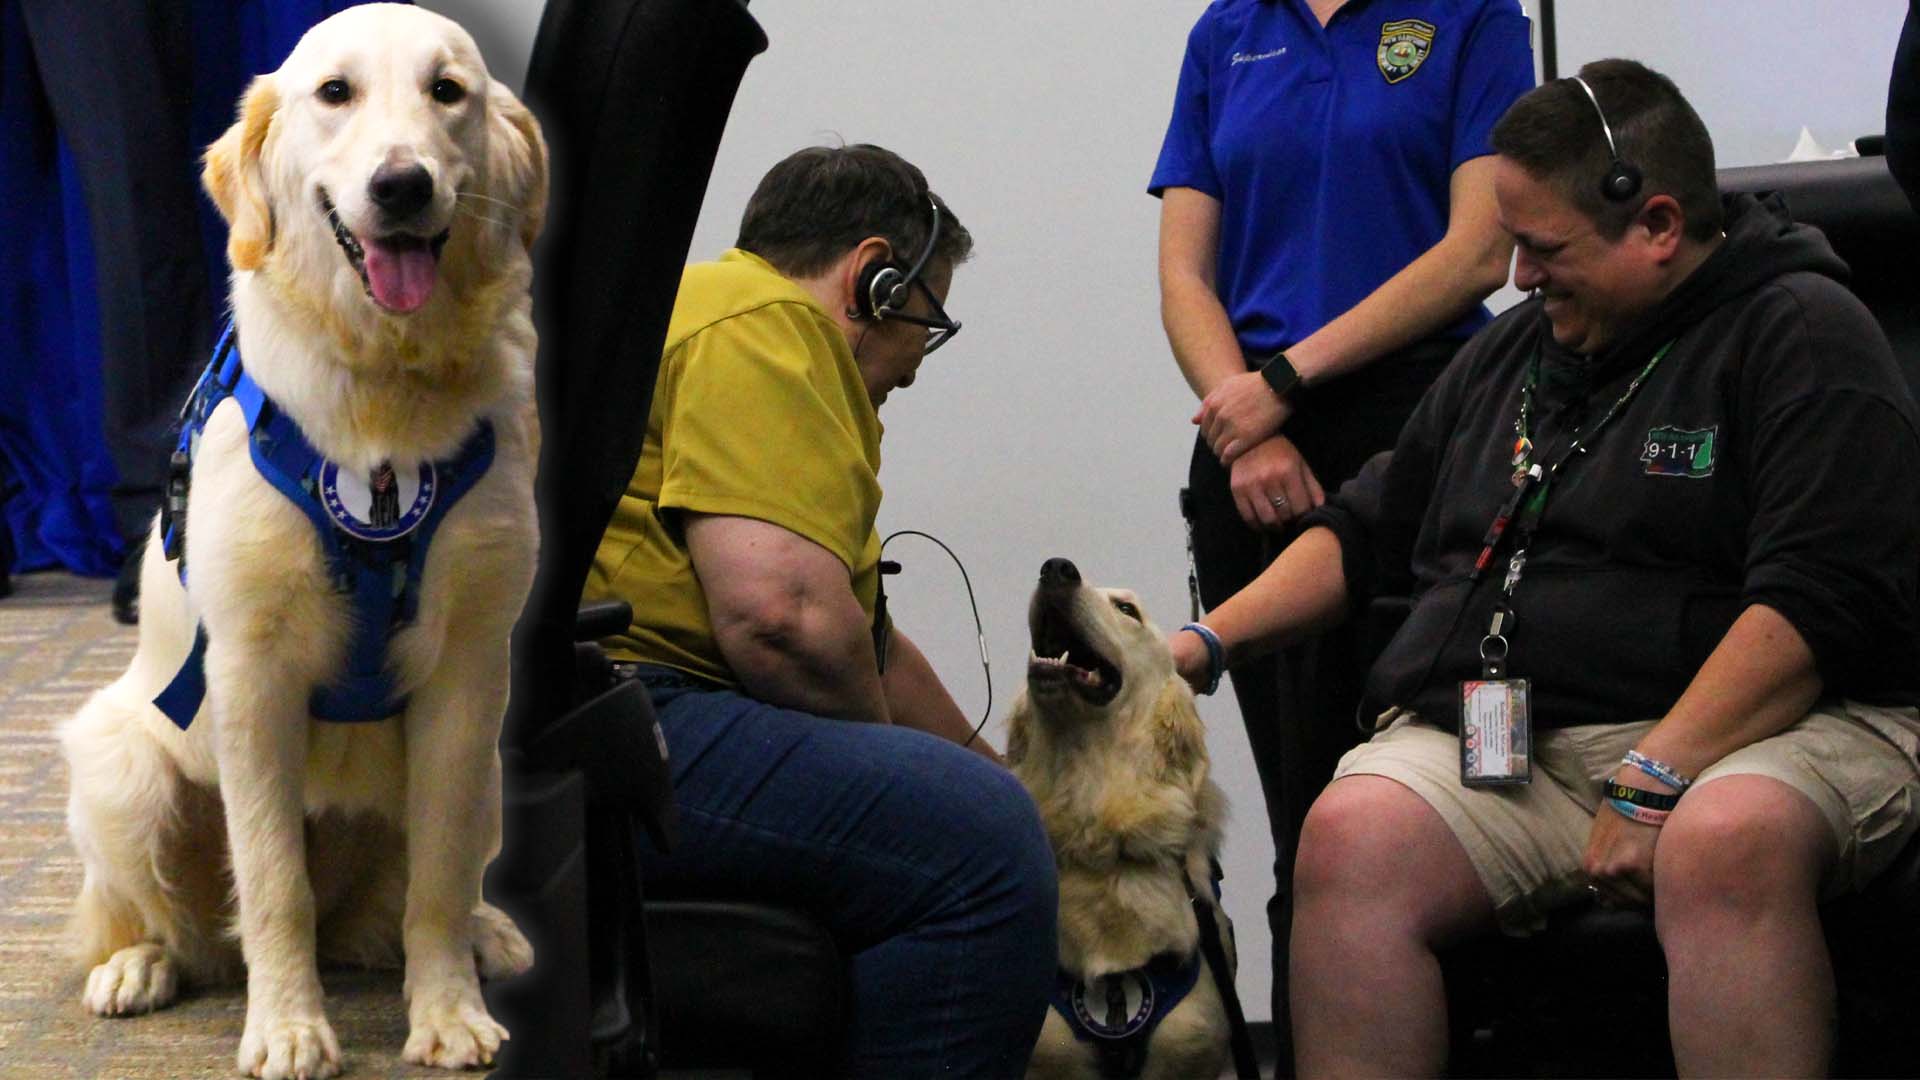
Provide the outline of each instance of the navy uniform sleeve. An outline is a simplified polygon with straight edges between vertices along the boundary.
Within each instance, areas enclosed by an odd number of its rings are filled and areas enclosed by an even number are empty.
[[[1515,101],[1535,86],[1529,22],[1515,0],[1496,0],[1485,7],[1465,50],[1457,79],[1449,168],[1456,169],[1465,161],[1493,153],[1490,138],[1493,127]]]
[[[1880,331],[1864,308],[1829,281],[1820,283],[1826,296],[1795,288],[1796,302],[1778,306],[1752,335],[1760,344],[1746,366],[1740,394],[1743,413],[1754,418],[1746,448],[1751,506],[1743,603],[1767,605],[1782,614],[1805,639],[1829,692],[1873,699],[1887,689],[1913,690],[1912,647],[1916,632],[1916,577],[1920,577],[1920,506],[1911,483],[1920,470],[1920,443],[1913,404]]]
[[[1212,29],[1214,10],[1210,5],[1190,32],[1187,48],[1178,79],[1172,117],[1147,191],[1158,198],[1167,187],[1190,187],[1221,200],[1224,192],[1214,168],[1211,150],[1212,119],[1210,90]]]

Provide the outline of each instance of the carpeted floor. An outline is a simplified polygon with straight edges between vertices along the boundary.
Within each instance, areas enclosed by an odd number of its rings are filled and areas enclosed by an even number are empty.
[[[132,655],[136,631],[113,622],[108,603],[112,583],[43,572],[15,578],[16,593],[0,602],[0,1079],[37,1080],[231,1077],[244,1018],[244,994],[239,985],[189,989],[175,1006],[149,1016],[109,1020],[95,1019],[78,1003],[83,974],[65,957],[63,927],[81,872],[63,826],[67,776],[53,731],[93,690],[117,677]],[[346,1075],[353,1077],[447,1077],[447,1072],[407,1066],[398,1059],[406,1029],[398,973],[325,972],[328,1012],[346,1057]]]

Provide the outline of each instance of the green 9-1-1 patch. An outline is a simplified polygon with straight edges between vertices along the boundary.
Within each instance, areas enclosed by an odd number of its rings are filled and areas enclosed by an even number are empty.
[[[1647,434],[1640,457],[1645,475],[1703,478],[1713,474],[1717,450],[1716,446],[1718,425],[1701,429],[1687,429],[1671,427],[1654,428]]]

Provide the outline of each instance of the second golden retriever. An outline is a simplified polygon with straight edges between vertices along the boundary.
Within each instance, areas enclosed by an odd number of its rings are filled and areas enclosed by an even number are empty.
[[[1215,900],[1212,871],[1225,811],[1224,797],[1210,777],[1204,730],[1188,685],[1176,674],[1163,638],[1129,590],[1088,587],[1071,561],[1053,558],[1045,563],[1028,613],[1033,646],[1026,688],[1010,710],[1008,756],[1014,771],[1035,798],[1055,853],[1059,879],[1059,949],[1060,979],[1027,1075],[1037,1078],[1132,1076],[1188,1080],[1219,1075],[1229,1056],[1229,1027],[1213,973],[1200,948],[1200,917],[1215,920],[1229,968],[1234,964],[1230,926]]]

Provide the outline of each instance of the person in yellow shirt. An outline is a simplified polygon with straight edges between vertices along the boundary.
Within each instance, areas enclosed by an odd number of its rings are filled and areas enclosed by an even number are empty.
[[[774,166],[749,200],[734,249],[685,271],[669,327],[640,461],[596,555],[585,598],[628,600],[634,624],[604,643],[622,671],[647,685],[668,744],[682,837],[672,854],[642,850],[648,895],[765,899],[803,908],[822,921],[851,958],[853,994],[844,1076],[1018,1076],[1038,1034],[1056,965],[1054,860],[1030,798],[971,728],[921,651],[876,612],[881,425],[877,411],[959,327],[943,309],[955,268],[971,254],[972,238],[914,165],[877,146],[803,149]]]

